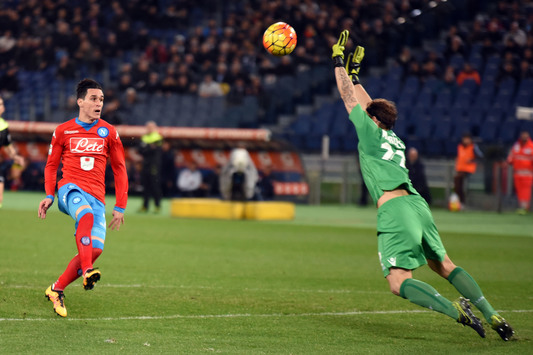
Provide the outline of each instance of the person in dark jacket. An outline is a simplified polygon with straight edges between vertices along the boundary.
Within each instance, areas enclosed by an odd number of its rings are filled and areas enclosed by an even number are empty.
[[[139,148],[139,152],[143,157],[143,163],[141,173],[141,182],[143,186],[143,206],[141,207],[140,212],[148,212],[150,198],[154,198],[155,210],[156,213],[160,211],[161,191],[161,170],[162,150],[163,138],[157,130],[156,122],[150,121],[146,123],[147,133],[141,137],[141,144]]]
[[[408,151],[406,166],[409,171],[409,177],[413,185],[420,195],[425,199],[428,204],[431,204],[432,197],[428,186],[425,171],[425,166],[421,160],[420,161],[418,150],[412,146]]]

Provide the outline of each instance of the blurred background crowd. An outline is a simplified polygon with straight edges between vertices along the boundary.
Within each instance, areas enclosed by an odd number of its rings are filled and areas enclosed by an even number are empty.
[[[0,5],[0,92],[7,106],[3,117],[9,120],[61,122],[76,115],[77,109],[72,95],[77,81],[89,76],[104,84],[106,101],[102,117],[113,124],[144,125],[149,119],[162,126],[270,128],[275,137],[289,141],[302,152],[318,152],[321,136],[329,134],[332,152],[352,154],[356,149],[355,133],[336,94],[330,62],[330,49],[342,29],[350,29],[350,47],[361,45],[366,48],[361,80],[372,96],[396,100],[399,110],[398,135],[427,156],[452,158],[462,133],[468,131],[482,144],[501,146],[502,152],[515,140],[520,130],[531,129],[531,123],[516,120],[515,106],[533,106],[533,1],[391,0],[242,0],[220,1],[158,0],[3,0]],[[280,58],[269,55],[261,45],[262,34],[268,26],[277,21],[287,22],[295,28],[299,41],[293,54]]]

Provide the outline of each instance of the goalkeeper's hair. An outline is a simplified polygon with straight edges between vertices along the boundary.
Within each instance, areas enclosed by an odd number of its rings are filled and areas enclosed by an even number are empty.
[[[397,119],[398,112],[395,104],[391,101],[384,99],[374,99],[367,105],[366,112],[372,117],[376,117],[379,122],[388,130],[393,128],[395,123]]]
[[[88,89],[98,89],[103,90],[101,85],[99,83],[92,79],[85,78],[78,83],[76,89],[77,99],[81,98],[84,99],[87,93]]]

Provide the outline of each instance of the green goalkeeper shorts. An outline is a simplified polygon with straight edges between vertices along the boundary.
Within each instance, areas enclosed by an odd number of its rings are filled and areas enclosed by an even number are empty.
[[[377,220],[378,246],[378,253],[384,276],[388,277],[391,266],[409,270],[413,270],[427,263],[427,259],[443,261],[446,253],[429,208],[425,200],[419,195],[408,195],[394,198],[386,202],[379,208]]]

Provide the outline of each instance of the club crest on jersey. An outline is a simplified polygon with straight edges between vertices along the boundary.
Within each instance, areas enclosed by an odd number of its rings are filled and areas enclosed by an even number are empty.
[[[98,127],[97,133],[100,137],[105,138],[109,135],[109,130],[105,127],[100,127],[99,129]]]
[[[81,169],[85,171],[89,171],[93,169],[94,167],[95,158],[93,157],[81,157],[80,160],[80,165]]]
[[[81,244],[85,246],[88,246],[89,245],[91,241],[89,237],[85,236],[84,235],[81,239]]]
[[[104,138],[89,138],[83,137],[85,138],[71,137],[70,140],[70,149],[71,153],[83,153],[104,154]]]

